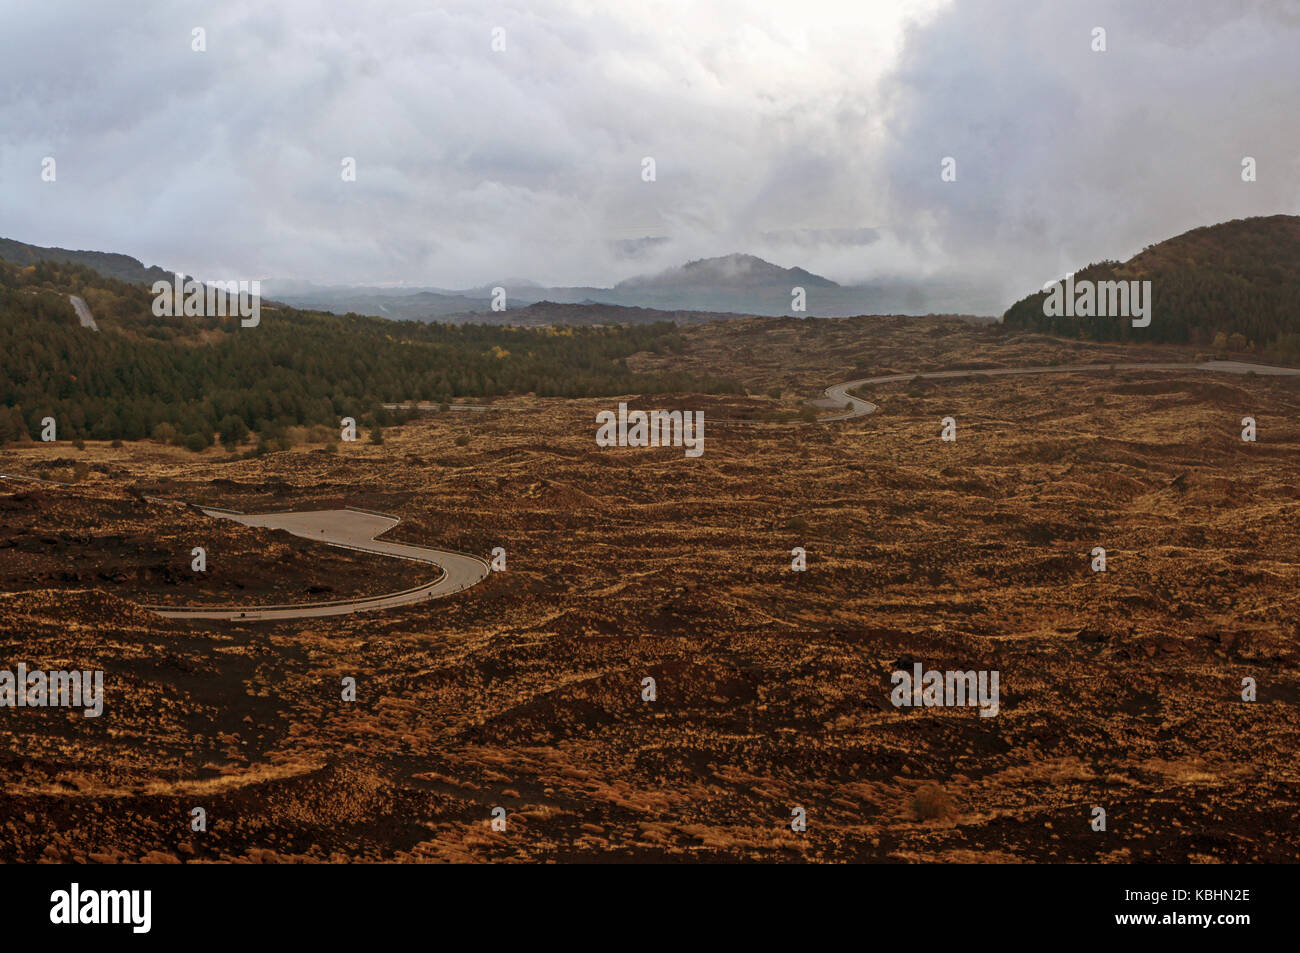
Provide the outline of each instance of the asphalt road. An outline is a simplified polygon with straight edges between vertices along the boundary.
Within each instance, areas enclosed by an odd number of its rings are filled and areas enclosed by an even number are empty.
[[[436,412],[441,410],[441,404],[429,401],[409,401],[402,403],[386,403],[382,405],[385,409],[392,410],[404,409],[425,412]],[[499,409],[488,405],[476,405],[448,404],[448,411],[465,411],[484,412]]]
[[[848,403],[849,408],[841,414],[820,418],[822,422],[840,421],[868,415],[877,409],[877,405],[850,395],[848,391],[862,386],[906,382],[918,377],[931,379],[1055,373],[1105,372],[1112,369],[1119,371],[1176,371],[1195,370],[1239,374],[1253,373],[1263,376],[1285,375],[1290,376],[1300,375],[1300,369],[1229,361],[1208,361],[1199,363],[1094,364],[937,371],[890,375],[854,380],[830,386],[825,392],[825,401],[841,406]]]
[[[399,522],[397,517],[354,510],[330,510],[252,514],[202,507],[203,513],[257,527],[279,529],[330,545],[422,562],[438,567],[441,575],[426,585],[400,592],[356,599],[278,606],[212,607],[144,607],[172,619],[240,620],[249,621],[311,618],[390,608],[446,596],[480,583],[491,572],[488,563],[477,556],[376,539]],[[1097,364],[935,371],[864,378],[833,385],[825,390],[825,402],[849,408],[836,415],[820,418],[823,423],[866,416],[878,409],[875,404],[849,395],[848,391],[861,386],[906,382],[918,377],[933,379],[1035,374],[1122,371],[1182,371],[1195,370],[1219,373],[1300,376],[1300,369],[1229,361],[1211,361],[1196,363]],[[0,478],[30,479],[0,474]]]
[[[96,331],[100,331],[84,299],[78,296],[70,295],[69,298],[80,321],[82,327]]]
[[[166,618],[252,621],[312,618],[383,609],[444,597],[472,586],[485,579],[491,569],[485,560],[465,554],[375,539],[400,521],[395,517],[352,510],[329,510],[259,514],[245,514],[203,507],[205,515],[234,520],[248,526],[285,530],[295,535],[335,546],[427,563],[441,569],[439,577],[424,585],[400,592],[362,598],[283,606],[207,607],[184,608],[153,606],[145,607]]]

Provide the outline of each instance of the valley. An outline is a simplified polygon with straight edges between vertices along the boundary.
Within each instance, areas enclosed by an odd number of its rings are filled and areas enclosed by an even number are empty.
[[[663,393],[581,398],[500,397],[487,414],[423,414],[384,430],[382,444],[303,445],[251,457],[213,447],[198,453],[149,441],[0,447],[0,472],[22,475],[85,464],[72,488],[0,480],[0,654],[30,666],[104,671],[103,715],[29,710],[0,719],[5,779],[0,815],[8,860],[471,861],[503,860],[1252,862],[1300,859],[1294,825],[1300,721],[1296,605],[1300,552],[1291,461],[1300,445],[1300,378],[1202,371],[1196,349],[1071,341],[944,318],[867,317],[833,321],[748,318],[684,329],[677,354],[632,354],[631,372],[730,376],[744,394]],[[150,611],[158,565],[177,566],[164,586],[173,605],[229,598],[234,579],[266,604],[378,594],[426,582],[428,568],[148,502],[154,495],[247,513],[357,509],[400,516],[395,542],[487,557],[502,547],[507,569],[446,598],[353,615],[266,621],[164,619]],[[598,447],[596,415],[618,405],[703,410],[709,439],[697,460],[672,447]],[[922,669],[997,672],[998,707],[895,707],[890,673]],[[831,423],[792,419],[838,381],[876,411]],[[87,567],[67,580],[20,540],[33,531],[58,534],[61,562]],[[183,566],[205,540],[224,578],[220,593]],[[1053,372],[919,378],[954,368]],[[208,831],[190,832],[192,806],[206,807]],[[942,417],[958,421],[956,442],[940,441]],[[1242,417],[1258,420],[1257,441],[1241,440]],[[101,542],[130,526],[126,552]],[[1105,573],[1091,568],[1098,545],[1109,555]],[[506,809],[505,831],[490,826],[493,807]],[[713,426],[725,417],[752,418],[754,426]],[[806,551],[806,569],[792,572],[793,549]],[[1097,806],[1108,816],[1105,832],[1090,826]]]

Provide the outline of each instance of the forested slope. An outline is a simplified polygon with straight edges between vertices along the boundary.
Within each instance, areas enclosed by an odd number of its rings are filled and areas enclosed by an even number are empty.
[[[1148,328],[1134,328],[1129,321],[1108,317],[1045,316],[1042,309],[1046,293],[1041,290],[1018,301],[1004,314],[1005,325],[1068,337],[1197,345],[1236,352],[1251,352],[1289,361],[1300,361],[1300,216],[1279,215],[1232,221],[1196,229],[1147,248],[1126,262],[1106,261],[1092,264],[1074,274],[1074,281],[1151,280],[1152,320]]]
[[[199,448],[218,436],[253,432],[274,440],[289,426],[315,424],[336,427],[342,415],[366,424],[387,422],[381,403],[411,400],[446,401],[524,393],[570,397],[675,391],[715,393],[737,389],[729,380],[698,380],[682,374],[640,375],[627,370],[626,357],[639,351],[672,352],[684,346],[675,326],[522,328],[394,322],[376,318],[300,311],[263,302],[259,326],[242,328],[237,317],[156,317],[150,287],[107,278],[82,265],[44,261],[23,267],[0,262],[0,441],[37,436],[42,417],[55,416],[60,438],[135,439],[153,435]],[[67,295],[84,296],[102,329],[99,333],[80,327]]]

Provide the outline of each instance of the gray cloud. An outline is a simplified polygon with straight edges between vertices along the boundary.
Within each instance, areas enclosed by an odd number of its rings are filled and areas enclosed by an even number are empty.
[[[969,0],[910,36],[903,59],[884,88],[891,112],[883,158],[890,190],[889,222],[898,236],[914,249],[1006,275],[1011,296],[1076,266],[1104,258],[1126,258],[1148,244],[1200,225],[1251,215],[1299,211],[1300,129],[1284,118],[1297,93],[1297,73],[1291,61],[1300,45],[1300,18],[1295,4],[1131,3],[1120,1],[1065,4],[1015,0]],[[942,156],[957,158],[957,182],[942,183],[937,170]],[[1259,181],[1242,183],[1241,159],[1248,155],[1258,159]],[[1106,28],[1107,52],[1091,50],[1092,28]]]
[[[556,284],[601,284],[701,257],[742,250],[848,282],[880,275],[997,273],[1012,296],[1086,260],[1123,255],[1192,226],[1244,215],[1296,210],[1300,135],[1291,120],[1299,20],[1294,3],[1053,3],[1001,0],[773,4],[732,2],[597,6],[554,0],[527,3],[379,1],[364,4],[143,2],[125,7],[19,0],[9,3],[0,44],[0,234],[37,243],[119,251],[198,274],[469,287],[517,274]],[[59,162],[57,183],[39,181],[40,160],[50,154]],[[1259,182],[1239,182],[1243,154],[1259,160]],[[958,182],[939,182],[939,159],[957,157]],[[1089,30],[1107,27],[1109,52],[1089,51]],[[339,179],[343,156],[357,158],[358,182]],[[208,52],[191,52],[190,30],[206,28]],[[657,181],[641,181],[643,156],[656,159]],[[491,51],[491,29],[506,29],[506,52]]]

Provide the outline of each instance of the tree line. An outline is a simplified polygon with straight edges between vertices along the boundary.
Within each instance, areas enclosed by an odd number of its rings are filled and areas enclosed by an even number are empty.
[[[238,317],[157,317],[152,312],[153,295],[148,287],[107,278],[82,265],[44,261],[24,267],[0,263],[0,441],[39,436],[42,417],[55,417],[61,438],[134,440],[154,436],[198,449],[234,435],[275,439],[289,426],[316,425],[336,427],[340,417],[352,416],[365,426],[388,425],[394,418],[380,405],[415,400],[439,402],[529,393],[544,397],[581,397],[681,391],[704,393],[740,392],[737,382],[675,373],[650,375],[631,372],[626,359],[637,352],[680,353],[685,344],[675,325],[667,322],[640,326],[537,328],[397,322],[373,317],[303,311],[263,302],[260,326],[241,329]],[[102,331],[81,328],[67,295],[85,297]]]

